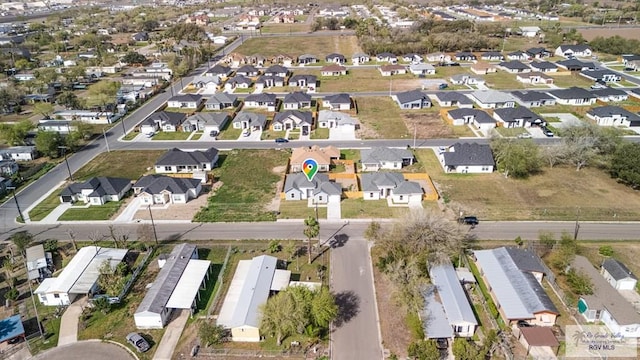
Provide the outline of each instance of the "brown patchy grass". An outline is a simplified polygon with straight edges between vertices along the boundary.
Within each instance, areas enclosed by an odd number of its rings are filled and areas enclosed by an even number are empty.
[[[137,179],[141,176],[147,173],[147,168],[152,167],[156,161],[165,151],[163,150],[147,150],[143,151],[113,151],[100,154],[90,162],[77,171],[74,175],[74,180],[85,180],[91,177],[97,176],[118,177],[132,179]],[[127,162],[122,160],[127,158]]]
[[[627,39],[631,39],[640,40],[640,31],[637,31],[637,29],[619,28],[589,28],[587,29],[579,29],[578,32],[588,41],[590,41],[597,37],[606,37],[619,36]]]
[[[410,134],[403,120],[397,105],[390,97],[362,97],[354,99],[357,103],[358,107],[358,118],[361,125],[360,136],[363,138],[386,138],[393,139],[408,138],[413,135]]]
[[[401,116],[406,126],[410,132],[415,129],[417,139],[440,138],[453,138],[474,136],[473,132],[466,126],[454,126],[447,123],[443,120],[437,108],[429,108],[431,109],[417,110],[409,110],[401,112]]]
[[[635,191],[617,182],[600,169],[588,168],[578,171],[571,167],[556,167],[552,169],[545,167],[540,174],[524,179],[505,178],[502,174],[495,172],[491,174],[445,174],[442,169],[433,151],[428,149],[420,149],[415,151],[418,162],[431,177],[444,200],[463,205],[465,210],[487,220],[574,220],[578,210],[581,220],[619,221],[640,219],[640,198]]]
[[[328,54],[336,52],[340,53],[347,57],[361,51],[355,36],[341,36],[309,37],[292,36],[290,37],[260,37],[252,38],[244,42],[237,50],[238,54],[249,55],[259,54],[265,56],[271,56],[280,54],[295,53],[301,53],[301,46],[305,47],[303,52],[315,55],[322,59]]]
[[[593,84],[593,81],[589,80],[584,77],[577,74],[578,73],[573,73],[570,75],[560,75],[552,73],[547,74],[554,79],[554,85],[555,85],[561,88],[566,88],[574,86],[580,87],[587,88]]]
[[[379,91],[403,91],[421,88],[421,80],[410,74],[399,75],[383,77],[377,68],[348,68],[347,75],[334,77],[321,77],[319,70],[308,70],[297,72],[295,74],[311,74],[320,77],[320,84],[319,88],[324,92],[356,92]]]

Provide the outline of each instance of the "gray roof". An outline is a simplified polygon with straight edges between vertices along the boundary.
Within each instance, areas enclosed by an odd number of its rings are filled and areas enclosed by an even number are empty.
[[[279,65],[276,64],[269,67],[265,70],[264,69],[264,74],[271,74],[275,75],[283,73],[287,75],[289,71],[286,67]]]
[[[394,189],[393,190],[393,194],[398,195],[406,195],[423,194],[423,192],[422,188],[419,183],[412,181],[403,181]]]
[[[193,84],[202,83],[206,84],[207,83],[213,83],[217,85],[218,85],[222,82],[218,76],[209,76],[197,75],[199,76],[195,76],[191,82]],[[173,98],[169,99],[173,101]]]
[[[319,188],[321,184],[330,181],[327,175],[322,173],[318,173],[313,177],[312,181],[308,181],[308,180],[305,174],[301,172],[291,173],[286,176],[284,187],[284,192],[294,189],[298,190],[307,189],[315,189]]]
[[[473,103],[471,99],[464,94],[459,92],[453,91],[447,91],[445,92],[439,92],[435,93],[435,96],[441,101],[449,102],[453,101],[457,102],[461,104],[471,104]]]
[[[296,123],[301,123],[299,124],[305,123],[311,125],[313,121],[313,117],[311,112],[306,111],[292,110],[286,110],[286,111],[275,113],[273,120],[274,123],[280,123],[287,119],[287,118],[291,118]]]
[[[310,54],[303,54],[298,57],[298,60],[305,59],[317,59],[317,56]]]
[[[318,114],[318,122],[322,122],[330,120],[335,120],[338,125],[357,124],[357,121],[350,116],[349,114],[337,111],[324,110],[320,110]]]
[[[222,112],[218,113],[214,112],[198,112],[188,118],[187,121],[191,122],[200,123],[203,125],[213,125],[219,128],[223,128],[226,123],[229,119],[229,114]]]
[[[554,97],[550,95],[545,92],[539,91],[513,91],[511,94],[515,97],[525,102],[530,101],[539,101],[547,99],[554,99]]]
[[[444,166],[465,166],[484,165],[491,166],[495,164],[492,152],[490,146],[485,144],[471,143],[456,143],[452,145],[453,151],[448,151],[443,153],[444,161]]]
[[[511,60],[513,61],[501,62],[497,65],[503,67],[510,69],[531,69],[527,65],[517,60]]]
[[[621,96],[628,95],[626,91],[620,89],[609,87],[605,87],[607,88],[598,89],[594,89],[589,92],[593,93],[597,96]]]
[[[209,163],[215,160],[218,154],[218,150],[212,147],[204,151],[185,151],[175,148],[170,149],[166,152],[156,161],[155,165],[158,166],[185,165],[200,165],[204,163]]]
[[[206,104],[235,104],[235,101],[236,103],[238,97],[236,95],[227,93],[225,92],[221,92],[223,93],[217,93],[215,94],[206,101]]]
[[[349,94],[344,93],[340,93],[338,94],[328,95],[323,98],[323,101],[328,101],[332,104],[343,104],[347,103],[349,104],[351,103],[351,99]]]
[[[68,196],[80,193],[83,190],[94,190],[89,196],[91,197],[109,195],[117,195],[130,185],[131,181],[132,180],[124,178],[102,177],[94,177],[82,183],[73,183],[71,184],[61,191],[60,196]]]
[[[173,96],[168,100],[169,102],[173,101],[190,102],[194,102],[198,103],[202,100],[202,96],[201,95],[193,94],[180,94],[182,95],[177,95]]]
[[[448,111],[448,113],[452,119],[460,119],[469,116],[473,116],[474,120],[479,123],[488,123],[486,124],[496,123],[495,119],[492,118],[489,114],[484,111],[478,109],[468,108],[463,108],[461,109],[455,109]]]
[[[155,122],[159,122],[171,124],[176,126],[182,123],[187,116],[185,113],[177,112],[172,112],[160,111],[150,115],[145,119],[144,123],[150,124],[154,124]]]
[[[614,75],[618,78],[620,78],[620,75],[619,75],[613,71],[604,69],[605,70],[583,70],[580,72],[582,76],[588,77],[594,79],[601,79],[606,75]]]
[[[311,96],[308,94],[303,92],[297,91],[299,92],[288,93],[290,94],[285,95],[283,102],[284,103],[294,103],[311,102]]]
[[[434,266],[429,269],[429,274],[433,284],[437,289],[441,302],[444,307],[445,312],[450,324],[453,326],[460,323],[469,323],[477,325],[477,321],[468,299],[454,268],[451,263],[448,263],[440,265]]]
[[[259,72],[257,68],[252,65],[245,65],[236,70],[236,74],[246,74],[257,73]]]
[[[361,162],[365,164],[378,164],[384,161],[400,161],[404,159],[413,159],[413,155],[411,151],[404,149],[381,147],[375,147],[370,149],[364,149],[360,150],[361,156]]]
[[[566,89],[552,90],[548,92],[556,98],[563,99],[593,99],[597,97],[585,89],[577,87],[571,87]]]
[[[530,63],[530,65],[532,68],[543,69],[556,69],[558,66],[555,64],[551,62],[545,61],[540,61],[538,62],[534,62]]]
[[[515,101],[513,97],[509,93],[493,90],[478,90],[480,91],[475,91],[469,94],[483,103],[503,103]]]
[[[515,122],[521,120],[527,121],[533,123],[539,119],[544,122],[544,118],[530,110],[529,108],[522,106],[512,108],[503,108],[495,109],[494,114],[499,115],[502,120],[506,122]]]
[[[520,271],[512,258],[505,248],[498,248],[489,250],[476,250],[474,254],[495,296],[507,319],[511,320],[530,319],[534,318],[536,313],[545,312],[558,313],[557,309],[544,290],[531,273]]]
[[[239,74],[237,75],[236,75],[227,81],[227,83],[234,84],[232,83],[241,84],[243,83],[250,84],[253,82],[252,79],[240,74]]]
[[[570,50],[574,52],[582,52],[586,50],[590,50],[589,46],[585,44],[580,44],[574,45],[570,44],[566,44],[564,45],[560,45],[559,47],[561,51],[565,52],[569,50]]]
[[[232,71],[230,67],[219,64],[216,64],[205,72],[206,74],[219,75],[229,75]]]
[[[298,74],[296,75],[292,75],[289,79],[289,84],[293,83],[297,83],[300,79],[305,79],[307,83],[316,83],[317,81],[317,76],[308,74]]]
[[[426,100],[430,103],[428,96],[424,93],[418,90],[412,90],[404,92],[403,92],[396,94],[397,99],[399,103],[403,104],[404,103],[409,103],[418,101],[422,102],[422,101]]]
[[[133,186],[135,188],[141,188],[143,192],[154,195],[159,194],[164,191],[167,191],[173,194],[185,194],[188,190],[197,188],[200,183],[200,179],[186,178],[177,178],[156,174],[142,176]]]
[[[328,54],[325,58],[327,60],[336,59],[340,59],[344,60],[346,59],[344,55],[336,53],[330,53],[332,54]]]
[[[267,301],[276,269],[277,263],[277,258],[271,256],[263,255],[252,259],[249,270],[245,279],[233,313],[228,324],[223,324],[231,328],[244,325],[259,326],[259,306],[263,304]]]
[[[383,188],[395,188],[400,184],[405,181],[404,177],[402,173],[394,172],[374,172],[370,173],[361,173],[361,185],[363,191],[378,191]]]
[[[602,266],[615,280],[619,280],[629,278],[637,280],[637,277],[621,262],[613,258],[609,258],[603,262]]]
[[[586,257],[577,254],[571,264],[572,268],[590,278],[593,286],[593,294],[589,295],[580,295],[581,298],[585,300],[590,310],[607,310],[619,325],[623,325],[640,324],[640,316],[632,304],[627,301],[621,294],[612,287],[609,283],[589,261]]]
[[[505,249],[513,260],[518,268],[522,271],[529,272],[538,272],[547,275],[545,269],[540,262],[541,260],[537,255],[532,252],[527,250],[514,247],[505,247]]]
[[[266,115],[254,113],[250,112],[242,111],[237,114],[233,120],[234,123],[245,121],[247,121],[250,126],[257,126],[264,127],[266,124]]]
[[[245,103],[251,101],[267,103],[275,103],[276,99],[276,95],[275,94],[267,93],[261,93],[257,94],[252,94],[248,95],[245,99]]]
[[[196,246],[192,244],[184,243],[175,246],[170,254],[166,259],[166,263],[159,272],[155,280],[136,310],[136,313],[149,312],[160,314],[163,310],[180,279],[192,255],[196,250]]]
[[[640,115],[636,114],[618,106],[602,106],[600,107],[592,108],[586,113],[599,117],[607,117],[615,115],[619,115],[624,116],[630,121],[640,121]]]
[[[424,307],[421,311],[420,315],[422,322],[425,337],[429,339],[446,338],[453,338],[454,335],[452,326],[447,318],[443,305],[436,299],[436,286],[430,285],[425,288],[422,292],[424,303]]]
[[[556,62],[556,64],[565,68],[570,69],[581,69],[586,68],[593,69],[597,66],[592,62],[587,62],[576,59],[567,59],[569,60],[564,60]]]
[[[264,83],[269,80],[270,80],[275,83],[282,82],[280,83],[284,83],[284,79],[283,77],[269,74],[267,75],[263,75],[259,77],[256,81],[256,83]]]

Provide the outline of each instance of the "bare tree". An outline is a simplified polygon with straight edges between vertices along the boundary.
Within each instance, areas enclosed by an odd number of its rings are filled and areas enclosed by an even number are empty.
[[[126,244],[129,238],[129,234],[121,231],[114,226],[113,225],[109,225],[108,230],[109,228],[109,235],[110,239],[114,242],[115,247],[118,248],[121,246],[124,248],[126,247]]]
[[[66,233],[70,240],[75,251],[77,252],[78,250],[76,239],[76,233],[72,228],[68,228],[66,231]]]
[[[549,167],[552,168],[556,165],[558,165],[566,163],[568,159],[568,151],[567,147],[562,144],[558,145],[554,145],[546,146],[540,148],[541,152],[541,157],[544,161],[548,163]]]
[[[95,245],[97,246],[97,243],[105,239],[105,235],[100,233],[98,230],[93,230],[88,236],[89,240]]]

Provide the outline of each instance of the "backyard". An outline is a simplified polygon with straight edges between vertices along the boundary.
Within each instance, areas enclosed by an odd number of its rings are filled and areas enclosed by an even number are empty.
[[[222,186],[210,196],[206,207],[196,214],[194,221],[205,222],[232,221],[270,221],[275,220],[277,209],[270,209],[270,203],[279,190],[276,185],[282,178],[289,155],[289,151],[275,150],[235,150],[220,154],[220,166],[213,171],[216,181],[222,182]]]
[[[601,170],[593,168],[585,168],[579,171],[570,166],[543,167],[542,172],[527,179],[506,178],[500,173],[496,172],[489,174],[445,174],[433,151],[428,149],[420,149],[415,151],[418,163],[431,177],[445,203],[487,220],[575,220],[577,215],[582,220],[615,221],[636,220],[640,219],[640,198],[634,190],[617,182]]]
[[[143,151],[118,151],[104,152],[95,157],[93,160],[78,170],[74,175],[74,180],[86,180],[92,177],[100,176],[111,177],[118,177],[136,180],[146,173],[148,168],[153,168],[156,161],[166,150],[145,150]]]
[[[331,53],[340,53],[347,57],[353,54],[361,51],[356,36],[338,36],[308,37],[293,36],[283,37],[257,37],[246,40],[241,46],[237,48],[237,52],[245,56],[259,54],[263,56],[272,56],[282,54],[289,54],[296,56],[306,53],[317,56],[320,60],[324,60],[325,56]]]

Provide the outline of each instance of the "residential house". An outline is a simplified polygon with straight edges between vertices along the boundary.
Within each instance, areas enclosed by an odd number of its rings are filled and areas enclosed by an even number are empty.
[[[12,160],[0,160],[0,174],[4,177],[9,177],[15,174],[19,171],[19,166],[15,161],[11,159]]]
[[[613,71],[609,70],[584,70],[580,72],[580,75],[588,79],[595,81],[603,81],[608,83],[611,82],[618,82],[622,80],[621,76],[617,73]]]
[[[276,113],[273,118],[272,125],[272,129],[275,131],[282,131],[300,129],[303,134],[307,134],[311,131],[313,123],[313,116],[311,112],[305,112],[297,110],[288,110]]]
[[[213,131],[219,133],[226,125],[230,118],[229,114],[222,112],[218,113],[214,112],[199,112],[190,116],[183,122],[182,127],[183,131],[189,132],[196,131],[203,131],[207,134]]]
[[[316,56],[308,54],[304,54],[299,56],[297,61],[299,65],[303,66],[309,64],[314,64],[318,62],[318,60]]]
[[[577,45],[561,45],[557,47],[554,53],[558,56],[562,56],[567,58],[578,57],[592,57],[592,50],[588,45],[584,44],[579,44]]]
[[[405,63],[406,62],[413,64],[418,64],[423,62],[425,60],[424,59],[421,55],[413,53],[411,53],[403,55],[402,59]]]
[[[322,147],[315,145],[310,147],[293,148],[290,160],[290,167],[289,172],[294,173],[301,172],[304,161],[310,158],[314,159],[318,164],[318,172],[328,172],[330,169],[331,161],[336,160],[340,158],[340,150],[332,146]]]
[[[541,125],[546,125],[546,120],[526,107],[522,106],[511,108],[502,108],[494,110],[494,117],[502,127],[511,128],[530,127],[534,125],[540,126]]]
[[[518,73],[515,79],[523,83],[535,85],[536,84],[553,84],[554,78],[549,76],[544,73],[538,72],[527,72],[523,73]]]
[[[418,90],[410,90],[412,91],[401,92],[391,96],[396,102],[401,109],[419,109],[428,108],[432,106],[431,101],[428,96],[424,93]]]
[[[205,110],[219,110],[236,107],[238,104],[238,96],[224,92],[220,93],[217,93],[210,97],[205,103]]]
[[[133,186],[134,194],[139,198],[142,205],[167,204],[182,204],[187,203],[190,199],[194,199],[198,197],[202,189],[201,181],[199,179],[170,177],[165,175],[153,174],[142,176]]]
[[[626,91],[619,89],[608,87],[600,89],[595,89],[591,90],[592,94],[596,95],[597,100],[604,102],[621,102],[627,100],[629,95]]]
[[[463,51],[455,54],[455,59],[458,61],[473,61],[477,60],[477,59],[476,55],[470,52]]]
[[[288,86],[297,87],[301,89],[306,90],[310,93],[314,93],[317,88],[317,77],[314,75],[310,75],[303,74],[299,75],[293,75],[289,78],[288,82]]]
[[[402,173],[394,172],[373,172],[369,173],[363,173],[360,178],[363,195],[363,200],[372,200],[389,199],[394,204],[398,204],[421,203],[423,196],[423,190],[418,182],[407,181]]]
[[[557,104],[563,105],[586,106],[595,104],[597,97],[586,89],[575,87],[571,87],[566,89],[551,90],[548,93],[556,98]]]
[[[125,195],[131,188],[131,180],[124,178],[102,177],[94,177],[84,182],[79,182],[71,184],[61,191],[59,198],[61,203],[72,203],[80,201],[90,205],[103,205],[107,202],[112,201],[119,201],[123,199]]]
[[[490,146],[485,144],[471,143],[455,143],[439,154],[440,161],[446,173],[492,173],[495,167],[495,163]],[[463,111],[468,109],[459,109]]]
[[[289,71],[286,67],[279,65],[276,64],[271,66],[265,70],[263,74],[267,76],[281,77],[283,78],[289,75]]]
[[[176,148],[172,148],[163,154],[156,162],[154,166],[155,173],[159,174],[180,173],[186,173],[193,174],[193,178],[199,179],[203,183],[207,181],[207,172],[211,171],[215,166],[218,160],[218,150],[214,148],[210,148],[204,151],[197,150],[195,151],[184,151]]]
[[[631,60],[627,62],[626,62],[625,66],[630,70],[627,71],[639,71],[640,69],[640,59],[634,59],[636,60]]]
[[[462,93],[454,91],[444,91],[442,92],[437,92],[432,96],[438,104],[439,106],[444,107],[473,108],[473,101],[469,97]]]
[[[57,277],[45,278],[33,292],[44,306],[68,306],[74,301],[76,297],[94,293],[98,290],[97,280],[100,275],[99,269],[107,262],[112,270],[116,268],[128,253],[128,249],[121,249],[105,248],[97,246],[86,246],[79,249]]]
[[[436,74],[436,70],[434,66],[430,64],[424,63],[411,63],[409,66],[409,70],[412,74],[417,75],[434,75]]]
[[[501,62],[497,65],[503,70],[510,73],[519,73],[530,72],[531,68],[527,65],[523,63],[518,60],[513,60],[505,62]]]
[[[237,68],[241,66],[242,65],[247,63],[247,61],[246,57],[240,54],[236,53],[231,53],[226,56],[223,61],[228,64],[233,68]]]
[[[389,76],[396,75],[405,74],[407,73],[407,69],[405,66],[401,65],[394,64],[391,64],[387,65],[383,65],[378,68],[382,76]]]
[[[280,74],[276,74],[280,76],[285,76],[288,75],[288,70],[285,68],[293,66],[296,60],[296,58],[292,56],[285,54],[280,54],[271,58],[271,63],[274,64],[278,64],[284,67],[286,74],[282,75],[282,71]]]
[[[149,35],[147,32],[143,31],[144,32],[139,32],[132,35],[132,39],[137,42],[144,42],[149,41]]]
[[[337,76],[346,75],[347,71],[346,67],[340,65],[334,64],[330,64],[332,65],[323,66],[321,69],[321,76]]]
[[[481,62],[480,62],[473,64],[470,66],[470,70],[474,73],[479,75],[483,75],[497,72],[497,69],[495,65]]]
[[[328,204],[330,201],[339,203],[342,192],[341,185],[329,179],[327,175],[323,173],[317,173],[310,182],[306,175],[301,172],[287,174],[283,189],[286,200],[304,200],[311,199],[313,204]]]
[[[515,51],[507,54],[507,59],[513,61],[526,61],[530,59],[529,55],[523,51],[519,50]]]
[[[443,309],[447,324],[452,331],[454,336],[459,337],[472,337],[478,325],[478,322],[462,285],[453,266],[449,261],[445,263],[433,266],[429,270],[429,276],[432,282],[433,290],[438,294],[435,300]],[[431,333],[440,331],[436,329],[432,329],[428,316],[425,322],[427,322],[425,335],[429,338]],[[438,321],[433,321],[434,325]]]
[[[473,101],[477,103],[480,108],[492,108],[511,107],[515,107],[515,100],[509,93],[492,90],[481,90],[479,91],[475,91],[469,94],[469,96]]]
[[[170,98],[167,103],[167,108],[191,109],[197,109],[200,105],[202,103],[203,99],[201,95],[193,94],[183,94],[179,95],[176,95]]]
[[[537,36],[541,31],[541,29],[537,26],[522,26],[518,28],[520,29],[519,33],[524,37],[533,38]]]
[[[331,110],[350,110],[352,106],[351,98],[350,98],[349,94],[343,93],[328,95],[322,99],[322,107],[328,108]]]
[[[529,58],[536,59],[541,59],[552,56],[551,55],[549,51],[542,47],[534,47],[526,50],[525,51]]]
[[[551,62],[547,61],[534,61],[530,63],[529,64],[529,65],[533,71],[546,73],[547,72],[557,72],[558,68],[559,67],[555,64]]]
[[[287,110],[295,110],[303,108],[310,108],[312,101],[311,96],[306,93],[298,91],[299,92],[293,92],[285,95],[283,102],[283,108]]]
[[[252,113],[253,112],[240,111],[235,117],[232,122],[233,128],[240,129],[248,129],[258,131],[264,130],[267,122],[266,116],[262,114]]]
[[[408,150],[403,148],[403,149],[383,147],[375,147],[373,148],[360,150],[361,158],[362,171],[377,171],[381,169],[400,169],[406,166],[412,165],[414,160],[413,154]]]
[[[483,84],[485,83],[484,79],[479,77],[468,74],[453,74],[449,79],[453,85],[474,85]]]
[[[530,107],[551,106],[555,105],[556,99],[552,96],[545,92],[537,91],[514,91],[510,94],[515,98],[519,105],[526,107]]]
[[[457,109],[454,109],[447,111],[447,116],[454,126],[472,125],[487,134],[496,127],[496,121],[486,112],[478,109],[468,108],[461,108]]]
[[[236,75],[241,75],[245,77],[254,77],[259,76],[260,72],[257,68],[252,65],[244,65],[235,71]]]
[[[200,26],[207,26],[209,23],[209,18],[207,15],[201,14],[202,15],[197,15],[188,17],[185,21],[188,24],[194,24]]]
[[[569,71],[595,70],[596,67],[593,62],[587,62],[576,59],[567,59],[569,60],[564,60],[556,62],[558,66],[565,69]]]
[[[376,61],[379,62],[386,62],[390,64],[396,64],[398,60],[397,56],[395,54],[387,52],[383,52],[376,55]]]
[[[233,72],[233,71],[230,67],[222,65],[223,64],[217,64],[212,67],[206,70],[203,74],[203,76],[212,77],[217,77],[224,80],[225,79],[229,77]]]
[[[559,312],[534,274],[536,272],[544,274],[544,270],[540,264],[538,258],[530,250],[524,249],[500,247],[495,249],[474,251],[475,263],[485,283],[501,317],[508,326],[516,325],[518,321],[524,321],[537,326],[554,326]],[[533,272],[528,265],[532,265],[536,267]]]
[[[450,55],[440,52],[436,52],[438,53],[434,53],[428,54],[426,56],[426,60],[430,62],[445,63],[450,63],[452,59]]]
[[[197,89],[202,89],[207,92],[212,93],[216,91],[220,85],[221,85],[222,81],[219,77],[215,76],[195,76],[190,84]]]
[[[71,120],[51,120],[41,119],[38,124],[37,131],[48,131],[55,132],[61,134],[67,134],[73,131],[77,131],[77,126],[73,125]]]
[[[635,61],[640,60],[640,54],[625,54],[627,55],[622,55],[622,61],[625,66],[628,67],[630,66],[631,62]]]
[[[271,112],[276,111],[277,105],[277,98],[275,94],[267,93],[260,93],[258,94],[251,94],[246,97],[244,103],[244,108],[257,108],[264,109]]]
[[[351,58],[352,64],[355,65],[360,65],[366,63],[367,63],[371,60],[370,59],[369,55],[362,53],[355,53]]]
[[[603,261],[600,271],[603,276],[609,283],[613,287],[617,290],[624,290],[635,291],[638,279],[623,263],[616,259],[612,258],[608,258]]]
[[[266,75],[262,75],[256,80],[255,85],[256,91],[261,91],[266,88],[279,87],[283,87],[285,83],[285,79],[283,77],[277,76]]]
[[[592,286],[592,294],[579,295],[579,299],[576,305],[579,314],[581,314],[586,321],[592,323],[603,323],[613,334],[623,334],[624,337],[635,338],[640,337],[640,315],[632,304],[627,301],[619,292],[615,290],[607,279],[599,273],[586,257],[580,255],[576,255],[571,263],[570,268],[590,279]]]
[[[140,125],[140,132],[144,134],[149,134],[154,133],[160,130],[168,132],[173,132],[178,131],[186,118],[187,114],[179,112],[172,112],[160,111],[152,114],[143,121]]]
[[[633,127],[640,126],[640,115],[637,114],[618,106],[602,106],[593,108],[587,111],[586,116],[594,121],[601,126],[620,126]]]
[[[504,56],[501,52],[493,51],[489,51],[481,54],[481,59],[487,61],[500,61],[504,60]]]
[[[105,111],[98,111],[76,110],[63,110],[61,111],[57,111],[52,114],[52,118],[56,119],[60,119],[83,122],[93,124],[109,124],[112,122],[115,115],[113,112]]]
[[[330,53],[332,54],[328,54],[325,58],[326,63],[344,64],[346,63],[346,59],[344,55],[335,53]]]
[[[52,254],[49,252],[45,252],[43,244],[37,244],[39,245],[32,246],[26,249],[25,254],[25,258],[26,262],[28,279],[29,281],[38,280],[38,281],[51,276],[51,268],[53,264]]]
[[[10,159],[16,161],[30,161],[34,160],[38,157],[38,153],[35,146],[15,146],[3,149],[0,149],[0,159]]]
[[[237,88],[246,89],[250,88],[253,83],[252,79],[242,75],[237,75],[231,78],[232,79],[227,80],[224,86],[224,90],[227,92],[231,92]]]
[[[209,40],[213,42],[213,44],[218,45],[225,45],[227,42],[229,38],[225,36],[213,36],[213,34],[209,33],[208,32],[208,36]]]
[[[354,133],[359,123],[348,114],[342,112],[326,110],[320,110],[318,114],[317,123],[319,128],[339,129],[343,132],[348,133]]]

